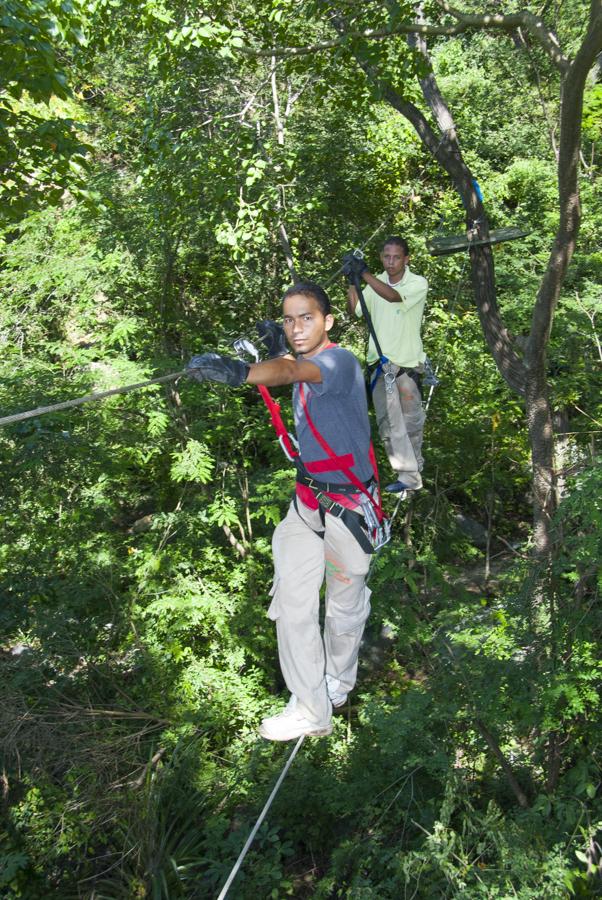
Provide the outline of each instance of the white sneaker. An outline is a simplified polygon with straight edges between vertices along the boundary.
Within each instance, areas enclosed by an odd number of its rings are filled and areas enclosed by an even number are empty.
[[[340,680],[326,673],[325,677],[328,695],[333,707],[338,708],[342,706],[347,702],[348,694],[340,689],[341,685]]]
[[[295,695],[291,695],[289,702],[282,712],[273,716],[264,719],[260,724],[259,733],[264,739],[276,741],[286,741],[298,738],[302,735],[319,737],[331,735],[333,729],[331,721],[321,726],[311,722],[303,716],[296,710],[297,702]]]

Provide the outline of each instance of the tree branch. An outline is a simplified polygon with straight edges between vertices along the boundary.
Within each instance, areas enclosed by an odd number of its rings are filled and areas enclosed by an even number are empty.
[[[356,39],[379,40],[398,35],[407,34],[415,32],[430,35],[453,36],[461,33],[467,29],[463,26],[459,25],[436,26],[417,23],[402,23],[392,28],[373,29],[369,28],[357,31],[346,31],[340,38],[305,46],[289,47],[276,47],[265,49],[255,49],[248,47],[235,48],[240,52],[253,57],[293,57],[312,54],[341,47],[349,40]]]
[[[535,303],[525,359],[528,367],[533,367],[545,349],[550,333],[554,314],[566,272],[574,251],[581,219],[581,209],[578,185],[581,139],[581,127],[584,89],[587,77],[602,46],[602,8],[598,2],[591,5],[597,7],[597,15],[591,15],[588,31],[563,81],[558,152],[558,184],[560,221],[546,270]]]
[[[278,210],[278,223],[277,228],[279,241],[283,250],[290,275],[294,282],[298,281],[291,247],[284,221],[284,186],[279,186],[277,206]],[[276,59],[272,56],[271,81],[273,112],[276,130],[277,142],[280,147],[285,147],[285,131],[284,122],[281,113],[276,74]]]
[[[486,240],[489,234],[487,220],[482,202],[476,193],[472,175],[463,158],[457,141],[453,119],[442,97],[432,73],[420,80],[424,97],[440,127],[445,127],[439,139],[421,111],[411,102],[403,98],[390,84],[379,77],[375,68],[356,58],[357,63],[376,86],[385,100],[408,120],[432,155],[447,172],[460,196],[465,209],[468,228],[474,228],[479,239]],[[471,247],[470,252],[473,291],[481,325],[487,343],[500,372],[512,390],[521,395],[525,389],[525,366],[512,345],[510,336],[502,321],[496,297],[493,255],[489,245]],[[424,56],[430,64],[424,42],[418,37],[410,41]],[[344,29],[343,19],[335,18],[332,23],[339,33]]]
[[[475,726],[498,761],[504,773],[520,807],[524,809],[528,808],[529,804],[525,795],[517,781],[510,764],[503,753],[498,743],[483,722],[479,719],[475,719]]]
[[[457,141],[455,124],[449,108],[440,91],[435,77],[433,73],[424,36],[414,33],[408,36],[407,42],[409,47],[422,55],[429,68],[428,74],[418,79],[424,97],[442,133],[448,132],[448,137],[452,138]],[[418,13],[421,23],[423,20],[423,8],[421,3],[418,8]]]
[[[230,543],[240,557],[243,558],[247,555],[247,549],[236,537],[228,525],[224,523],[222,526],[225,535],[228,539]]]
[[[371,40],[381,40],[400,35],[415,34],[426,36],[455,36],[471,29],[487,30],[494,29],[511,32],[521,27],[530,32],[542,47],[557,68],[564,73],[568,67],[569,62],[562,52],[554,35],[539,17],[527,11],[515,14],[489,14],[475,15],[465,14],[454,8],[444,0],[436,0],[444,11],[456,19],[456,25],[438,25],[421,22],[400,23],[391,27],[376,29],[369,28],[355,31],[345,31],[339,38],[310,45],[293,47],[275,47],[264,49],[255,49],[248,47],[236,48],[243,54],[254,57],[277,57],[282,58],[309,55],[341,47],[350,40],[358,39]]]
[[[555,135],[554,124],[549,113],[547,104],[543,93],[540,75],[536,61],[531,53],[529,46],[524,36],[522,29],[518,28],[517,32],[518,38],[528,57],[536,80],[537,90],[543,115],[547,128],[551,147],[557,164],[558,162],[558,149]]]
[[[468,14],[456,9],[446,0],[435,0],[442,10],[452,16],[463,26],[463,30],[470,28],[485,30],[493,28],[508,31],[513,31],[519,28],[524,28],[536,39],[558,70],[564,73],[568,68],[569,61],[562,52],[556,37],[540,17],[526,10],[516,14]]]

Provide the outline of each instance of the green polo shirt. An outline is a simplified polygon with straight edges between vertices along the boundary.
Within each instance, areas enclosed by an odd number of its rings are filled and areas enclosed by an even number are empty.
[[[407,266],[400,282],[391,286],[400,294],[401,302],[390,302],[381,297],[368,285],[363,285],[363,293],[383,354],[390,360],[400,366],[409,368],[418,366],[425,358],[420,331],[429,282],[424,277],[414,274]],[[379,358],[371,336],[370,336],[367,357],[368,363],[375,363]],[[389,285],[387,274],[383,272],[375,277]],[[356,316],[362,317],[361,307],[358,300],[355,311]]]

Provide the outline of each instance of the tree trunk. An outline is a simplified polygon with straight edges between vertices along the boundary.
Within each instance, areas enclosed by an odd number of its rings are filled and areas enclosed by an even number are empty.
[[[550,336],[554,313],[570,260],[573,254],[581,217],[578,187],[578,175],[583,94],[586,77],[594,63],[602,45],[602,7],[599,0],[591,0],[588,30],[574,60],[563,68],[561,116],[558,146],[558,180],[560,223],[551,253],[534,305],[530,333],[526,343],[524,360],[520,357],[504,324],[497,303],[494,263],[490,244],[473,246],[469,249],[473,291],[483,334],[500,373],[511,388],[525,399],[533,472],[533,516],[535,555],[540,558],[548,556],[552,551],[551,519],[555,508],[553,427],[546,374],[545,352]],[[422,112],[383,79],[375,67],[356,57],[357,62],[385,100],[411,123],[424,145],[449,175],[464,205],[468,235],[486,241],[489,235],[488,222],[471,173],[462,156],[453,119],[431,71],[419,79],[423,96],[441,133],[439,140]],[[424,37],[413,33],[408,42],[430,64]],[[345,33],[345,20],[338,14],[331,22],[340,35]]]
[[[554,463],[553,418],[548,396],[548,389],[545,368],[545,356],[537,367],[529,372],[526,380],[525,403],[532,462],[533,478],[533,510],[534,544],[535,555],[540,559],[548,557],[552,549],[551,522],[556,506]]]

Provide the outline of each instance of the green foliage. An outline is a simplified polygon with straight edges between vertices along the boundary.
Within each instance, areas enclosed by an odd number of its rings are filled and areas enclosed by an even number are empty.
[[[1,0],[0,54],[3,64],[0,80],[0,152],[2,159],[3,179],[1,196],[4,222],[18,220],[32,206],[43,204],[58,204],[69,187],[77,192],[82,200],[90,198],[86,189],[87,171],[86,152],[90,149],[78,131],[73,106],[67,102],[71,92],[65,54],[76,53],[86,42],[87,4],[78,1],[66,3],[40,0],[25,4],[17,0]]]
[[[190,440],[182,450],[174,453],[170,474],[172,479],[176,482],[189,481],[197,482],[204,484],[210,481],[214,463],[207,446],[197,440]]]
[[[584,100],[583,124],[586,134],[592,138],[599,140],[602,136],[602,84],[598,83],[590,88],[586,93]]]
[[[223,350],[264,316],[279,317],[279,293],[291,279],[278,235],[285,224],[298,274],[327,282],[337,313],[337,339],[363,355],[363,326],[343,321],[344,284],[331,280],[343,251],[381,228],[365,250],[374,269],[384,229],[410,236],[413,268],[430,278],[425,345],[443,380],[430,403],[425,442],[425,489],[397,514],[392,545],[374,562],[371,614],[357,688],[327,741],[306,740],[231,890],[232,897],[596,897],[600,860],[600,547],[599,372],[600,199],[598,85],[587,88],[584,117],[583,225],[549,344],[550,398],[566,425],[565,494],[553,525],[557,549],[550,572],[540,572],[529,557],[531,471],[523,405],[503,384],[484,343],[461,256],[429,258],[425,242],[438,231],[464,229],[460,200],[406,123],[366,81],[352,54],[381,71],[405,98],[421,105],[416,78],[425,67],[402,35],[386,41],[347,40],[327,52],[271,59],[240,50],[331,41],[333,4],[272,0],[254,4],[207,4],[200,12],[170,2],[3,5],[0,139],[6,152],[0,322],[0,404],[5,414],[181,369],[192,351]],[[0,430],[0,648],[3,829],[0,833],[0,893],[15,898],[216,897],[283,766],[288,749],[258,741],[256,722],[281,703],[274,625],[265,618],[272,577],[270,535],[288,505],[295,478],[272,438],[263,404],[249,387],[232,391],[184,379]],[[514,336],[526,334],[557,216],[555,170],[546,115],[557,116],[556,78],[538,51],[501,35],[471,34],[432,41],[433,64],[494,225],[523,224],[530,237],[494,250],[499,304]],[[412,3],[370,3],[341,9],[353,31],[394,26],[415,15]],[[555,26],[568,47],[576,47],[587,4],[559,5]],[[275,391],[288,419],[288,390]],[[383,481],[389,466],[377,441]]]

